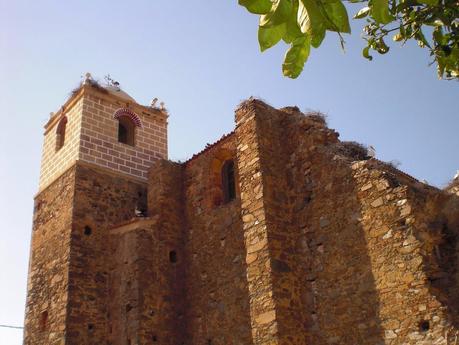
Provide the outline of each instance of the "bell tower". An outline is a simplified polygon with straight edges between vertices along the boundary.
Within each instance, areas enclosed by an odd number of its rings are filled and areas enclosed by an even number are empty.
[[[52,113],[45,127],[39,191],[43,190],[65,171],[77,161],[91,163],[113,171],[143,179],[147,177],[147,170],[154,160],[160,158],[167,158],[167,112],[162,102],[160,107],[156,107],[157,99],[153,99],[151,106],[142,106],[120,88],[117,82],[102,86],[92,78],[88,73],[85,80],[80,87],[74,90],[69,100],[56,113]]]
[[[150,106],[140,105],[114,82],[104,85],[99,84],[88,73],[85,79],[60,109],[52,114],[45,126],[39,189],[35,199],[24,335],[24,344],[105,344],[110,337],[110,315],[107,309],[109,290],[110,261],[106,259],[110,251],[108,229],[135,217],[135,210],[146,209],[147,171],[156,159],[167,158],[167,112],[163,104],[158,108],[155,99]]]

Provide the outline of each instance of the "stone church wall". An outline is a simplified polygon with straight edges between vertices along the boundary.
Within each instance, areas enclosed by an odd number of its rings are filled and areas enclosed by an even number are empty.
[[[423,184],[382,162],[343,155],[336,134],[311,118],[300,115],[292,108],[276,110],[256,100],[242,104],[237,113],[238,156],[241,179],[242,209],[246,237],[248,272],[254,343],[298,344],[450,344],[457,335],[455,320],[457,302],[453,296],[457,288],[457,200],[436,189]],[[263,201],[259,204],[253,203],[258,193]]]
[[[188,340],[186,344],[243,344],[247,345],[252,344],[250,327],[249,298],[246,276],[244,237],[240,209],[240,197],[238,192],[235,200],[223,204],[221,185],[221,167],[227,159],[236,159],[236,139],[234,135],[226,138],[189,161],[185,165],[184,180],[186,207],[185,211],[187,222],[187,240],[186,244],[187,256],[187,296],[188,310],[186,315]]]
[[[61,177],[36,196],[35,200],[28,282],[28,292],[26,305],[24,341],[24,345],[57,345],[62,343],[67,331],[66,323],[68,295],[68,264],[70,253],[70,244],[72,225],[72,209],[74,194],[75,166],[65,172]]]
[[[187,288],[185,282],[185,270],[187,263],[187,259],[185,250],[183,190],[183,170],[181,165],[164,160],[160,160],[155,163],[149,172],[148,207],[148,216],[153,220],[148,233],[144,234],[142,245],[139,250],[146,259],[139,276],[139,283],[142,288],[141,292],[140,335],[140,344],[157,344],[174,345],[188,342],[185,333],[186,322],[185,313],[186,304],[185,299]]]
[[[25,344],[138,345],[142,344],[185,345],[338,345],[345,344],[400,345],[455,344],[458,337],[459,309],[459,199],[457,195],[424,184],[385,163],[369,157],[361,147],[340,142],[336,132],[328,128],[318,114],[306,116],[294,107],[275,109],[260,101],[248,100],[236,109],[236,130],[182,164],[156,159],[161,156],[153,154],[150,169],[146,161],[139,162],[148,176],[120,170],[104,163],[77,161],[37,195],[35,204],[25,328]],[[235,162],[236,198],[225,202],[222,182],[222,167],[228,159]],[[83,121],[82,154],[110,146],[97,143],[97,122]],[[109,116],[113,110],[98,98],[88,94],[82,110]],[[135,209],[144,211],[143,217],[136,216]],[[160,140],[152,145],[161,148]]]
[[[110,229],[116,225],[131,219],[135,216],[134,211],[136,207],[146,208],[146,184],[107,171],[103,169],[77,162],[75,189],[70,259],[67,334],[68,344],[76,343],[81,344],[101,344],[118,334],[109,332],[113,329],[109,308],[112,298],[110,294],[110,282],[112,278],[112,249],[110,245]]]

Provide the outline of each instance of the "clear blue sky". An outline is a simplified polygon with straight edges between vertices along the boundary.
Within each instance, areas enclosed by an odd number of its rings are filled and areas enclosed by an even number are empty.
[[[32,213],[33,197],[37,191],[43,126],[50,112],[58,109],[86,71],[101,79],[108,73],[129,93],[141,103],[147,104],[154,96],[165,102],[170,112],[169,137],[169,158],[184,160],[233,128],[233,116],[236,105],[251,95],[261,97],[273,106],[297,105],[302,109],[320,110],[328,114],[329,125],[341,133],[341,138],[373,145],[382,160],[400,160],[400,168],[410,174],[438,186],[446,184],[459,167],[459,83],[439,81],[427,53],[413,44],[400,48],[395,44],[387,56],[375,56],[373,63],[361,58],[361,50],[364,44],[360,37],[362,22],[353,22],[353,36],[347,37],[346,54],[341,51],[336,35],[328,35],[321,49],[313,51],[302,75],[296,81],[282,77],[280,68],[286,47],[282,45],[261,54],[256,40],[257,19],[233,1],[116,1],[0,0],[0,113],[3,131],[0,140],[0,324],[22,325],[23,319]],[[20,345],[22,336],[21,331],[0,329],[0,344]]]

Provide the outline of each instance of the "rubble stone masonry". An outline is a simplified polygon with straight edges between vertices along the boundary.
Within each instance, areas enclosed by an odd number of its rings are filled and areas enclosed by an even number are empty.
[[[25,328],[25,344],[132,345],[148,344],[177,345],[401,345],[454,344],[458,343],[459,297],[459,201],[457,195],[422,183],[387,164],[370,157],[357,145],[339,141],[337,132],[328,128],[318,115],[306,116],[295,107],[275,109],[260,101],[251,99],[242,103],[236,111],[236,130],[182,164],[162,159],[167,153],[159,128],[152,128],[151,155],[141,162],[141,175],[111,165],[83,158],[99,147],[114,150],[102,136],[113,137],[114,127],[104,132],[100,124],[92,123],[81,134],[80,158],[36,196]],[[83,113],[110,115],[114,109],[90,95],[82,100]],[[228,199],[221,170],[230,159],[234,162],[236,197]],[[129,157],[139,157],[140,150]]]

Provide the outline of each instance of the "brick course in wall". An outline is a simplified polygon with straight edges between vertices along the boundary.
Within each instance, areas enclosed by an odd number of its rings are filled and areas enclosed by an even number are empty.
[[[68,169],[78,159],[80,144],[81,123],[82,119],[83,100],[80,98],[72,103],[71,107],[67,110],[65,108],[55,115],[52,123],[48,123],[45,128],[44,141],[43,145],[40,175],[39,190],[41,191],[56,179],[60,175]],[[65,116],[67,120],[64,145],[60,149],[56,151],[57,141],[57,129],[59,122]]]
[[[148,169],[155,160],[167,158],[167,124],[165,115],[152,112],[138,111],[138,115],[141,120],[142,127],[135,127],[135,142],[134,146],[118,142],[118,120],[114,118],[115,112],[120,109],[121,103],[95,95],[91,95],[84,98],[82,124],[80,141],[81,145],[78,159],[88,162],[141,178],[146,179]]]
[[[52,344],[277,345],[381,344],[400,345],[454,344],[459,334],[459,254],[459,200],[456,194],[426,185],[384,163],[366,156],[366,152],[338,140],[338,135],[316,116],[306,116],[294,107],[275,109],[257,99],[243,102],[236,111],[236,130],[182,164],[160,159],[165,149],[156,128],[141,132],[143,138],[153,135],[135,150],[112,140],[116,132],[116,122],[108,116],[124,104],[110,103],[102,92],[82,97],[81,152],[93,158],[81,158],[38,194],[36,199],[25,329],[25,344]],[[235,162],[236,198],[225,203],[222,168],[228,159]],[[148,143],[156,147],[141,175],[132,174],[134,163],[143,165]],[[41,326],[42,311],[48,311],[47,329]],[[135,210],[146,210],[145,214],[136,217]],[[115,166],[115,158],[125,161]]]

